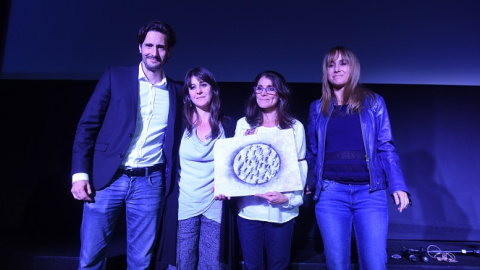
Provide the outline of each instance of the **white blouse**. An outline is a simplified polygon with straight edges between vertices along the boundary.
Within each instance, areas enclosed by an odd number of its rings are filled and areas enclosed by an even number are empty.
[[[284,223],[298,216],[299,210],[299,206],[303,204],[303,190],[298,191],[282,193],[288,197],[288,201],[283,204],[269,204],[267,200],[260,197],[250,196],[240,197],[238,203],[239,211],[238,215],[243,218],[251,220],[265,221],[275,223]],[[307,175],[307,163],[305,159],[306,149],[305,131],[301,121],[295,120],[293,127],[294,136],[295,140],[300,171],[303,187],[305,186]],[[235,136],[244,136],[246,131],[251,128],[247,122],[245,116],[237,121]],[[264,127],[262,126],[255,129],[255,134],[264,133],[279,131],[280,127]]]

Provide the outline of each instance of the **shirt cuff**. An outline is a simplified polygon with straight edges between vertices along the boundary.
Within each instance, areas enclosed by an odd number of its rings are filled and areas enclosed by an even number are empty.
[[[290,203],[293,196],[292,196],[293,194],[289,192],[287,193],[282,193],[288,198],[287,202],[283,203],[282,206],[282,207],[287,209],[292,208],[291,204]]]
[[[81,180],[85,180],[89,181],[89,177],[87,173],[74,173],[76,174],[72,175],[72,184],[77,181]]]

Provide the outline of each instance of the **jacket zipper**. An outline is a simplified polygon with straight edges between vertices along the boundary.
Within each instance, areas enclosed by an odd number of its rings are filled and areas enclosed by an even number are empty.
[[[361,113],[358,113],[361,126],[362,141],[364,146],[365,152],[365,159],[369,176],[369,184],[370,182],[369,188],[370,192],[372,189],[372,179],[370,167],[370,160],[368,155],[368,151],[366,147],[364,131],[364,124],[362,121]]]

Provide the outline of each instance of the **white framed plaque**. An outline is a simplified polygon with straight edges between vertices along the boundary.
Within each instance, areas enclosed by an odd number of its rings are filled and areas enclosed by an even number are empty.
[[[253,195],[273,191],[283,192],[301,190],[303,189],[298,162],[296,146],[293,132],[293,128],[271,132],[256,134],[218,140],[214,147],[214,167],[215,171],[214,190],[215,195],[221,194],[228,197]]]

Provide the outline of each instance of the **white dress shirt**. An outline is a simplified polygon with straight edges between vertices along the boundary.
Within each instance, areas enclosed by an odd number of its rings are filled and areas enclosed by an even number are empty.
[[[140,62],[138,79],[139,87],[139,99],[137,109],[137,115],[135,131],[132,138],[130,145],[121,163],[121,167],[132,168],[148,167],[156,164],[164,162],[163,153],[163,146],[168,119],[169,105],[169,94],[167,86],[167,80],[164,73],[162,74],[163,80],[156,84],[150,83],[143,70]],[[72,176],[72,183],[79,180],[89,180],[89,176],[86,172],[77,173]],[[117,132],[124,132],[120,130]]]

